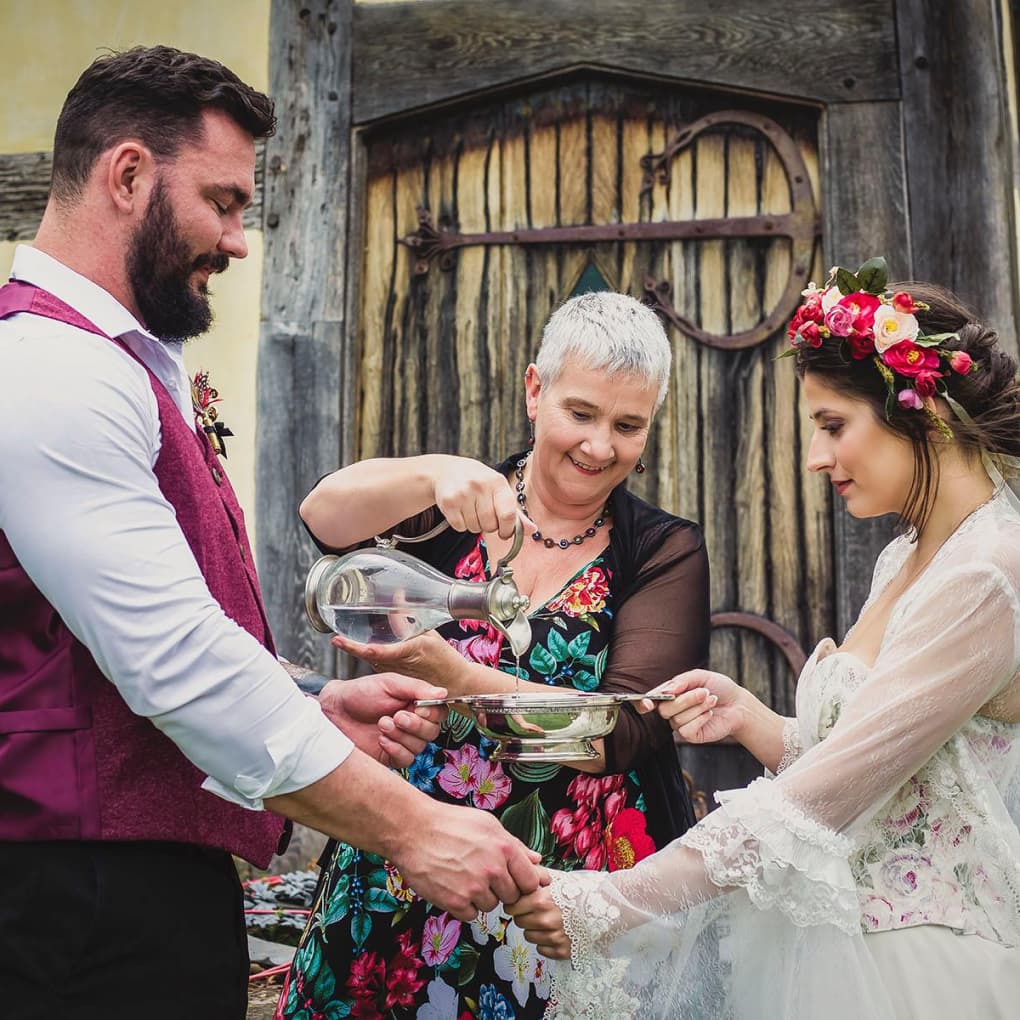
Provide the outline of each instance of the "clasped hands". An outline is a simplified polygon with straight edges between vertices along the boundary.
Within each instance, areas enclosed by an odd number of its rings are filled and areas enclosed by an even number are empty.
[[[739,704],[741,688],[729,678],[721,674],[698,669],[676,676],[655,688],[651,693],[672,693],[678,695],[672,702],[638,702],[637,709],[643,713],[657,711],[681,738],[690,743],[703,743],[721,740],[736,734],[742,721]],[[553,899],[548,882],[535,891],[504,907],[523,931],[527,940],[535,945],[542,954],[550,959],[569,960],[571,948],[569,938],[565,933],[563,915]]]

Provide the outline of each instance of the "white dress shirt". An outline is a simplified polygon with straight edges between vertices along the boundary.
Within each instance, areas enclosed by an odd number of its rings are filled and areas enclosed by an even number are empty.
[[[259,809],[264,798],[296,791],[325,776],[345,760],[354,745],[322,713],[317,701],[302,695],[269,650],[227,617],[210,593],[170,505],[159,489],[153,469],[162,443],[157,406],[148,377],[139,364],[103,337],[39,316],[20,313],[0,322],[0,525],[24,570],[137,714],[149,718],[206,775],[205,788],[232,802]],[[195,422],[180,344],[160,343],[108,292],[36,249],[18,246],[11,277],[38,285],[70,305],[110,336],[120,336],[166,386],[189,425]]]

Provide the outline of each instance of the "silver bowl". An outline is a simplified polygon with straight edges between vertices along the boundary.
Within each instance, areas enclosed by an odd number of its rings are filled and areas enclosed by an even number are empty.
[[[616,725],[620,704],[647,698],[654,701],[673,700],[673,694],[631,694],[564,692],[550,691],[475,695],[420,701],[417,705],[448,705],[455,710],[468,710],[474,717],[479,731],[498,745],[491,756],[493,760],[562,762],[590,760],[599,756],[591,741],[611,732]]]

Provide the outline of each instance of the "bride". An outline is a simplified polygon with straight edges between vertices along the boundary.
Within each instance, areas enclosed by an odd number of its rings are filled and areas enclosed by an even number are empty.
[[[782,719],[727,677],[698,669],[661,685],[680,696],[657,707],[685,741],[737,739],[774,775],[717,795],[719,807],[687,834],[627,872],[552,874],[552,884],[508,907],[531,941],[556,963],[548,1017],[818,1018],[1015,1017],[1020,1006],[1020,542],[1020,505],[1001,477],[1020,464],[1020,392],[1016,362],[950,293],[926,284],[886,290],[885,261],[874,258],[855,273],[836,269],[826,289],[809,288],[788,332],[814,427],[807,466],[827,475],[855,518],[897,513],[904,528],[878,558],[868,601],[841,646],[826,638],[815,649],[799,678],[796,719]]]

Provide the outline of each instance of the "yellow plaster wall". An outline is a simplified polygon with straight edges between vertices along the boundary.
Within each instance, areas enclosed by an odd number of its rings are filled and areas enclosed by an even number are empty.
[[[134,45],[168,44],[221,60],[247,82],[263,90],[268,86],[269,0],[178,0],[166,5],[122,0],[0,0],[0,38],[4,43],[5,58],[0,64],[0,153],[17,153],[50,150],[55,122],[65,96],[85,66],[106,49],[121,49]],[[185,356],[190,370],[206,369],[223,396],[219,412],[236,436],[228,445],[228,469],[254,536],[255,381],[262,266],[262,232],[248,231],[249,256],[213,281],[215,324],[209,335],[188,345]],[[6,278],[15,245],[0,241],[0,270]]]

